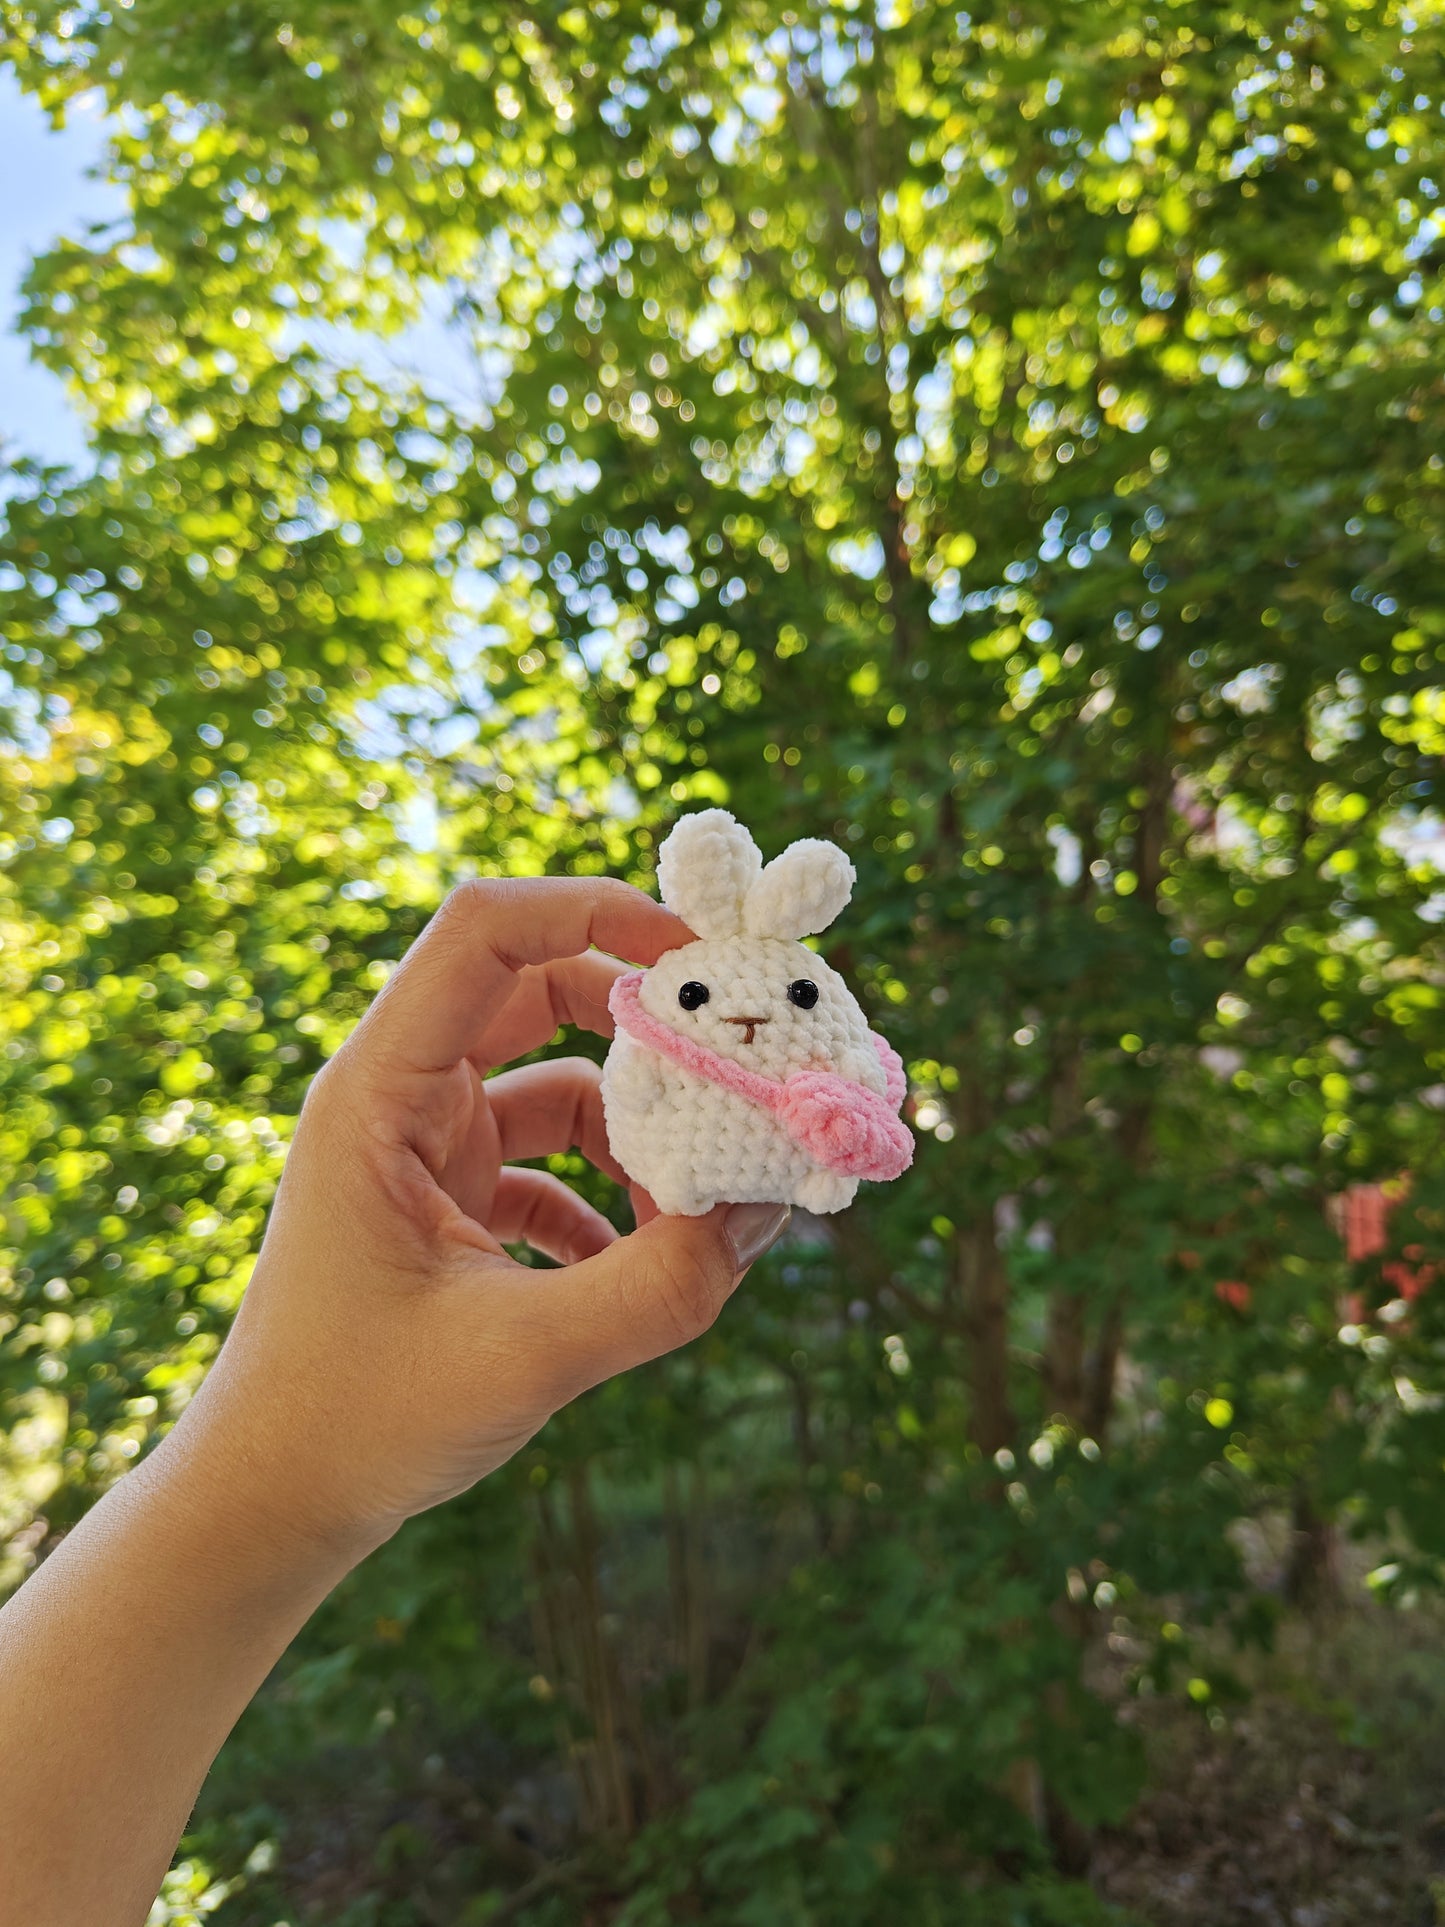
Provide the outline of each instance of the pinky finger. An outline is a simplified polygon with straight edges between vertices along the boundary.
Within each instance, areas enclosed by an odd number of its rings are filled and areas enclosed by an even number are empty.
[[[595,1256],[616,1240],[618,1234],[610,1222],[551,1173],[522,1167],[502,1166],[488,1223],[491,1234],[504,1243],[522,1242],[560,1263],[571,1264]]]

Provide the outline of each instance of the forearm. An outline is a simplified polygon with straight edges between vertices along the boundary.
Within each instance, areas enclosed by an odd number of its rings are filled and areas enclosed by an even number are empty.
[[[145,1920],[208,1767],[244,1707],[297,1630],[359,1554],[299,1538],[239,1477],[229,1476],[199,1414],[102,1500],[0,1612],[0,1927],[139,1927]]]
[[[483,1072],[539,1049],[563,1022],[598,1021],[622,966],[590,947],[618,948],[644,966],[690,935],[685,925],[625,886],[603,880],[526,879],[458,890],[307,1095],[261,1256],[230,1334],[196,1399],[161,1447],[96,1507],[0,1613],[0,1927],[142,1927],[206,1770],[241,1712],[295,1632],[338,1580],[403,1520],[466,1488],[515,1453],[558,1408],[587,1388],[702,1333],[787,1215],[748,1205],[695,1218],[659,1217],[620,1240],[595,1210],[524,1163],[577,1147],[610,1166],[596,1067],[581,1060],[532,1066],[488,1080]],[[544,1275],[517,1264],[504,1248],[521,1239],[562,1262]]]

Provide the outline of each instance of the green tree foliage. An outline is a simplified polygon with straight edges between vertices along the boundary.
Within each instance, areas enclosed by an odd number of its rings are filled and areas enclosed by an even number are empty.
[[[1207,1622],[1258,1635],[1271,1617],[1240,1571],[1230,1524],[1289,1505],[1306,1549],[1340,1523],[1390,1545],[1400,1587],[1434,1579],[1441,1541],[1442,1294],[1420,1290],[1445,1234],[1438,1112],[1445,1095],[1433,789],[1445,736],[1440,334],[1445,22],[1438,0],[1084,0],[1062,7],[651,4],[230,5],[5,4],[7,59],[52,112],[99,88],[129,215],[35,264],[25,326],[93,424],[92,474],[10,466],[0,564],[8,734],[2,784],[4,1499],[14,1573],[173,1417],[212,1355],[242,1288],[302,1091],[452,879],[483,872],[649,872],[656,837],[681,807],[726,799],[768,844],[829,833],[855,854],[861,885],[832,951],[908,1059],[921,1147],[910,1179],[785,1246],[702,1345],[585,1401],[484,1491],[413,1528],[342,1589],[240,1729],[200,1810],[195,1866],[175,1875],[175,1919],[482,1922],[496,1902],[535,1922],[1084,1922],[1088,1829],[1124,1811],[1138,1783],[1129,1736],[1084,1678],[1089,1651],[1118,1612],[1155,1653],[1139,1683],[1185,1686],[1208,1712],[1227,1688],[1190,1650]],[[1384,1252],[1347,1264],[1329,1200],[1409,1173]]]

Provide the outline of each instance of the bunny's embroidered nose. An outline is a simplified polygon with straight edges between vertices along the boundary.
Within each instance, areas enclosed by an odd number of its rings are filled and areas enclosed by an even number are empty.
[[[745,1044],[751,1044],[754,1039],[754,1032],[756,1027],[769,1021],[766,1017],[758,1016],[738,1016],[725,1019],[728,1024],[746,1026],[744,1040]]]

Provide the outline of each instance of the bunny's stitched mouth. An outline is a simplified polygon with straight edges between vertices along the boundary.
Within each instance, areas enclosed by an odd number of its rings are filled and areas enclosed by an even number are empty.
[[[751,1044],[754,1040],[754,1032],[756,1027],[769,1021],[766,1017],[752,1016],[739,1016],[723,1019],[729,1024],[746,1027],[744,1039],[744,1044]]]

